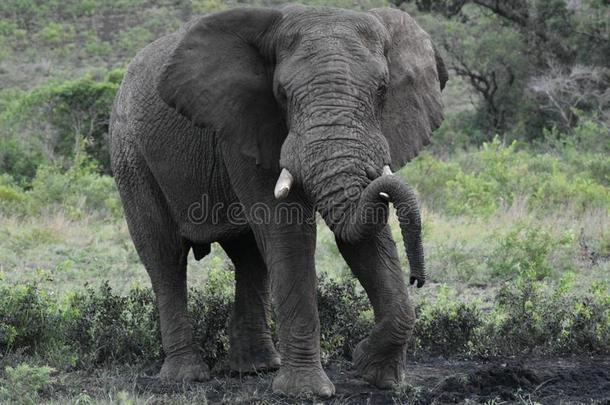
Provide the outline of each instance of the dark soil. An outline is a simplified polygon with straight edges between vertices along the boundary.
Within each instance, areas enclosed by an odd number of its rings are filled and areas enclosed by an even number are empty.
[[[205,388],[205,395],[209,403],[248,404],[254,403],[379,404],[413,403],[417,404],[474,403],[507,403],[578,404],[610,404],[610,357],[579,358],[574,357],[553,359],[511,359],[489,362],[467,361],[455,361],[439,359],[408,363],[405,382],[395,391],[384,391],[375,389],[360,380],[347,363],[335,363],[326,368],[328,375],[335,384],[337,392],[335,397],[325,401],[315,398],[292,399],[273,394],[271,390],[272,374],[246,375],[233,375],[221,372],[215,374],[209,383],[188,385],[161,383],[154,378],[140,377],[127,383],[126,389],[134,390],[141,394],[165,395],[182,391],[188,399],[188,390]]]

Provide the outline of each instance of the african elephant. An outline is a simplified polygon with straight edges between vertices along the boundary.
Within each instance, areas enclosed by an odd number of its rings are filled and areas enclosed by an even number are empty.
[[[161,378],[196,380],[209,379],[209,371],[195,348],[187,312],[186,263],[191,248],[197,260],[209,253],[211,243],[218,241],[234,264],[236,282],[235,301],[230,328],[230,366],[237,371],[280,368],[273,380],[273,390],[289,394],[307,392],[328,397],[335,389],[321,366],[314,258],[316,226],[315,216],[317,211],[333,232],[340,252],[370,298],[376,323],[368,338],[359,343],[353,354],[355,367],[365,380],[381,389],[393,386],[400,378],[402,360],[415,318],[395,245],[387,225],[388,201],[396,208],[411,270],[411,284],[423,285],[425,278],[419,211],[413,190],[391,173],[416,156],[442,121],[441,92],[448,74],[429,37],[406,12],[387,8],[358,12],[322,7],[288,6],[280,9],[238,8],[197,18],[175,33],[160,38],[139,52],[128,68],[115,101],[110,126],[112,166],[132,240],[153,284],[159,311],[165,361],[160,372]],[[274,347],[267,320],[273,304],[278,324],[279,354]],[[194,219],[193,204],[204,200],[205,204]],[[273,215],[259,219],[261,209]]]

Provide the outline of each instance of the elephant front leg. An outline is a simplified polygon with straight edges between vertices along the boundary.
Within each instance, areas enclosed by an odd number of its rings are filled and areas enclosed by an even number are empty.
[[[318,315],[316,297],[316,287],[317,281],[314,262],[315,240],[315,229],[300,229],[289,231],[279,229],[261,236],[260,245],[264,247],[266,262],[271,274],[272,299],[278,322],[279,345],[282,362],[280,369],[273,382],[273,391],[291,395],[310,393],[324,397],[333,396],[335,389],[322,367],[320,359],[320,325]]]
[[[159,375],[160,378],[172,380],[203,381],[209,379],[209,368],[202,360],[193,343],[193,337],[191,324],[187,312],[186,263],[172,267],[165,265],[157,270],[153,269],[149,270],[158,305],[159,310],[163,349],[166,357]]]
[[[408,295],[404,274],[400,267],[397,251],[388,226],[386,226],[376,235],[369,239],[356,244],[348,244],[337,240],[338,248],[353,272],[362,284],[373,306],[375,318],[375,325],[368,338],[359,343],[354,351],[353,358],[355,367],[367,382],[379,388],[392,388],[402,379],[406,344],[412,335],[415,319],[415,314]]]
[[[223,248],[234,264],[236,283],[235,301],[229,330],[230,346],[229,360],[231,369],[240,372],[249,372],[270,369],[276,369],[281,365],[280,355],[275,349],[268,323],[271,313],[270,286],[267,268],[251,233],[232,240],[221,242]]]

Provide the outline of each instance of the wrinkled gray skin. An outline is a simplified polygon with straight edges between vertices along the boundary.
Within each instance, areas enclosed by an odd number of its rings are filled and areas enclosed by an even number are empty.
[[[440,92],[448,76],[427,34],[404,12],[387,8],[364,12],[296,6],[279,9],[236,9],[206,16],[189,23],[179,32],[161,38],[141,51],[129,67],[118,95],[111,121],[111,144],[113,168],[132,239],[151,279],[158,303],[165,360],[159,377],[171,379],[202,380],[209,378],[208,368],[197,354],[187,313],[186,262],[190,248],[198,259],[206,255],[212,242],[218,240],[236,267],[236,296],[230,331],[230,365],[239,371],[279,368],[272,389],[288,394],[308,392],[327,397],[335,392],[320,363],[320,331],[315,294],[315,213],[317,209],[335,234],[340,252],[365,289],[373,305],[376,323],[369,336],[354,349],[354,364],[365,380],[378,387],[389,388],[399,380],[405,345],[412,332],[414,316],[394,242],[386,224],[388,204],[378,193],[385,192],[396,207],[411,268],[411,281],[422,285],[425,279],[419,213],[412,190],[393,175],[381,176],[384,164],[396,170],[417,154],[443,119]],[[306,220],[259,220],[250,208],[257,204],[273,208],[290,202]],[[294,184],[285,201],[277,201],[272,190],[282,167],[294,175]],[[236,221],[221,209],[216,217],[203,215],[203,209],[222,203],[224,207],[237,201],[244,206]],[[272,303],[278,319],[279,352],[275,350],[267,322]],[[363,208],[369,203],[381,208],[375,216]]]

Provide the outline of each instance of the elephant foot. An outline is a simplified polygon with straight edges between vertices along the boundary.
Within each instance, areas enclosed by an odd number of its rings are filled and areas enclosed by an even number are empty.
[[[331,397],[335,392],[335,387],[329,379],[323,369],[319,366],[314,368],[298,368],[282,367],[276,376],[273,381],[272,388],[274,392],[292,396],[296,396],[306,394],[311,394],[326,398]]]
[[[354,367],[366,382],[380,389],[392,389],[400,382],[403,376],[403,350],[401,349],[393,354],[375,352],[368,343],[368,339],[364,339],[358,344],[353,353]]]
[[[179,356],[171,356],[166,358],[158,376],[160,379],[179,381],[205,381],[209,380],[209,368],[205,362],[196,353],[191,353],[191,354]]]
[[[229,365],[231,370],[244,373],[271,370],[277,370],[281,365],[281,359],[279,353],[276,351],[272,342],[266,343],[260,346],[254,346],[250,344],[242,344],[232,341],[229,359]]]

